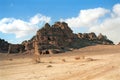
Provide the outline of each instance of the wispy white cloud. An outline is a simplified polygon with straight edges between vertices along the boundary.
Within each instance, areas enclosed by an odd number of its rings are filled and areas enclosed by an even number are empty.
[[[35,29],[36,32],[37,26],[33,26],[33,25],[29,23],[18,19],[10,18],[3,18],[0,22],[0,31],[3,33],[11,34],[15,34],[16,36],[16,38],[21,38],[27,36],[31,31],[33,33]]]
[[[35,24],[43,23],[46,22],[50,22],[51,18],[49,17],[44,16],[40,14],[38,14],[36,15],[30,19],[30,23]]]
[[[68,23],[70,26],[71,27],[86,27],[91,26],[91,25],[96,23],[99,18],[103,16],[107,13],[109,12],[109,10],[102,8],[94,8],[94,9],[80,10],[80,12],[78,16],[76,17],[74,17],[66,19],[62,19],[59,21],[64,21]]]
[[[80,12],[79,12],[77,17],[73,17],[65,19],[60,19],[60,21],[64,21],[68,23],[69,26],[73,29],[78,28],[76,29],[80,28],[84,28],[87,29],[88,32],[94,32],[98,34],[99,33],[104,33],[102,34],[109,36],[107,37],[115,42],[115,43],[120,42],[120,38],[118,36],[120,33],[120,4],[115,4],[112,9],[113,10],[104,9],[106,8],[100,8],[102,7],[92,9],[80,10]],[[50,17],[39,14],[36,14],[36,15],[30,18],[29,21],[25,21],[20,19],[10,18],[4,18],[0,20],[0,32],[8,34],[13,34],[18,38],[23,40],[23,36],[24,37],[26,37],[30,35],[35,34],[35,33],[38,29],[38,26],[40,26],[46,22],[50,22],[51,20],[51,18]],[[27,38],[24,38],[25,39]]]
[[[16,38],[21,38],[26,37],[26,36],[35,34],[35,33],[38,29],[39,25],[38,27],[39,24],[43,24],[47,22],[50,22],[51,18],[40,14],[36,14],[35,16],[31,17],[29,22],[24,21],[19,19],[11,18],[4,18],[0,20],[0,32],[10,34],[15,34],[16,36]]]
[[[112,40],[116,43],[120,42],[120,37],[117,36],[120,34],[120,30],[119,32],[120,28],[120,4],[116,4],[114,5],[112,10],[110,10],[103,8],[98,8],[83,10],[82,9],[77,17],[67,18],[69,19],[61,19],[61,21],[64,21],[68,23],[71,28],[76,28],[76,27],[78,28],[87,27],[88,30],[86,31],[90,32],[94,32],[98,34],[100,33],[104,33],[103,34],[108,36],[108,38]],[[106,14],[107,16],[107,17],[105,16]],[[109,14],[109,18],[108,16]]]
[[[118,17],[120,17],[120,4],[117,4],[113,6],[113,16]]]
[[[110,14],[112,15],[110,17],[103,20],[102,22],[97,24],[90,27],[89,31],[92,31],[98,33],[102,33],[108,36],[108,38],[112,40],[116,43],[120,42],[120,37],[117,36],[120,34],[120,4],[115,4],[117,5],[114,5],[112,10]]]

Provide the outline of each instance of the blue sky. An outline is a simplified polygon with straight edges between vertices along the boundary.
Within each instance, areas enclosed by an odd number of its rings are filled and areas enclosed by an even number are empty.
[[[56,0],[0,0],[0,38],[1,38],[13,43],[19,43],[26,39],[30,39],[35,33],[38,29],[42,27],[45,22],[50,22],[48,23],[52,24],[57,21],[64,21],[68,23],[68,24],[77,20],[77,21],[82,24],[76,24],[73,27],[74,23],[69,25],[75,33],[80,32],[88,32],[93,31],[97,33],[97,34],[101,32],[108,36],[108,38],[109,38],[116,42],[120,41],[120,39],[115,40],[112,38],[116,38],[114,34],[111,38],[110,33],[113,32],[112,33],[116,32],[109,31],[110,28],[108,27],[108,32],[104,31],[106,28],[103,30],[102,26],[97,26],[100,25],[104,25],[102,24],[108,25],[104,22],[108,19],[113,20],[112,14],[115,16],[119,10],[118,9],[120,2],[120,0],[58,0],[60,1]],[[78,20],[81,19],[82,15],[84,16],[84,14],[91,12],[90,14],[96,14],[95,11],[99,12],[97,13],[99,14],[95,16],[97,17],[90,18],[92,17],[86,17],[88,20],[81,21]],[[90,20],[98,21],[97,22],[97,23],[95,22],[91,24],[88,23],[92,22]],[[118,4],[117,8],[115,10],[114,7],[116,5]],[[21,32],[20,30],[28,30],[27,32],[25,31]],[[105,14],[99,13],[103,11],[103,12]],[[117,30],[118,30],[119,27],[117,25]],[[113,26],[118,24],[116,23]],[[120,20],[118,19],[117,19],[118,21]],[[97,28],[95,27],[96,25],[97,27]],[[118,14],[117,17],[119,16]],[[11,27],[13,28],[8,28]],[[100,28],[100,32],[99,30]],[[115,19],[116,21],[116,18]],[[38,22],[35,22],[36,21]],[[26,34],[28,35],[25,35]]]
[[[51,16],[55,21],[62,17],[63,18],[67,18],[73,16],[77,16],[77,13],[82,9],[87,9],[91,8],[102,7],[106,8],[111,9],[113,5],[119,2],[119,0],[74,0],[76,1],[72,0],[58,0],[60,1],[56,0],[0,0],[0,18],[9,17],[13,17],[27,20],[27,18],[33,16],[37,13],[39,13],[49,16]]]

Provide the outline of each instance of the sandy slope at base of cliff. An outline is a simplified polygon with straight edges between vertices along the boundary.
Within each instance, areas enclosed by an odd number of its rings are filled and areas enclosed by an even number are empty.
[[[0,80],[119,80],[120,78],[120,46],[98,45],[96,46],[91,46],[68,52],[61,54],[54,55],[50,56],[49,55],[45,56],[42,56],[41,59],[42,63],[36,64],[33,62],[33,58],[31,56],[17,55],[6,55],[0,54],[1,55],[0,59]],[[85,59],[80,59],[78,58],[82,56],[85,56]],[[76,59],[77,58],[79,59]]]

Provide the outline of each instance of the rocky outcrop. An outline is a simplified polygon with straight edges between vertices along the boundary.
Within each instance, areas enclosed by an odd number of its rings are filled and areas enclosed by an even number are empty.
[[[3,39],[0,39],[0,52],[7,52],[8,51],[9,43]]]
[[[18,44],[9,44],[8,53],[20,53],[24,52],[24,48],[25,49],[24,45]]]
[[[82,33],[84,34],[80,33],[76,34],[78,35],[78,38],[83,39],[96,40],[97,38],[96,34],[92,32],[90,33]]]
[[[108,38],[100,33],[98,36],[98,39],[101,40],[106,40]]]
[[[69,27],[67,23],[63,22],[56,22],[55,24],[51,26],[47,23],[44,25],[44,27],[37,31],[36,35],[30,40],[26,42],[23,42],[24,45],[26,50],[29,50],[34,48],[33,43],[34,40],[37,36],[39,48],[40,51],[43,51],[42,54],[47,53],[48,53],[48,51],[59,53],[59,52],[63,52],[67,50],[70,50],[70,48],[79,48],[91,45],[102,44],[106,44],[110,45],[114,43],[113,42],[107,39],[107,37],[101,34],[97,36],[96,35],[94,32],[88,33],[82,33],[74,34],[72,30]]]
[[[31,40],[27,41],[23,41],[22,44],[23,46],[24,44],[24,50],[27,51],[28,51],[34,48],[33,44],[34,46],[33,42],[34,38],[33,40],[29,41]]]
[[[101,32],[98,36],[98,40],[97,41],[101,44],[108,45],[115,44],[110,40],[108,39],[106,35],[102,35]]]
[[[92,45],[100,44],[109,45],[113,44],[113,42],[111,40],[107,39],[108,38],[104,35],[100,34],[97,36],[96,35],[94,32],[88,33],[82,33],[74,34],[72,30],[69,27],[67,23],[63,22],[57,22],[51,26],[47,23],[44,25],[44,27],[38,30],[35,36],[33,36],[30,40],[26,41],[23,41],[22,44],[18,45],[14,45],[10,46],[12,47],[10,52],[14,52],[27,51],[34,50],[35,47],[34,44],[35,39],[37,38],[38,49],[41,53],[42,54],[54,53],[58,53],[70,50],[75,48],[79,48]],[[8,46],[7,43],[6,45]],[[6,50],[8,49],[7,47]],[[17,47],[14,47],[15,46]]]
[[[69,28],[67,24],[63,22],[64,23],[56,22],[55,24],[50,27],[51,26],[47,26],[47,27],[45,26],[49,23],[45,24],[45,25],[42,29],[38,30],[37,33],[36,37],[38,37],[39,43],[41,47],[42,50],[47,49],[53,48],[51,49],[55,48],[68,47],[70,42],[72,42],[73,37],[74,39],[74,34],[73,34],[71,29]]]
[[[24,52],[24,46],[20,44],[13,44],[9,43],[3,39],[0,39],[0,52],[5,53],[18,53],[22,52],[20,53]]]

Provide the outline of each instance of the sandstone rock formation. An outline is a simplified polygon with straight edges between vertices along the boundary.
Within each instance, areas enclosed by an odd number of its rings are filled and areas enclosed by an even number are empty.
[[[24,52],[25,47],[23,45],[19,44],[9,44],[8,51],[8,53],[20,53]]]
[[[0,52],[7,52],[8,51],[9,43],[3,39],[0,39]]]
[[[5,53],[20,53],[24,52],[24,46],[20,44],[13,44],[9,43],[3,39],[0,39],[0,52]]]
[[[71,29],[70,29],[66,23],[63,23],[57,22],[53,25],[51,26],[53,27],[48,26],[50,27],[46,27],[46,25],[49,23],[45,24],[45,25],[43,28],[38,31],[37,30],[37,35],[35,36],[38,36],[39,44],[41,45],[41,49],[44,50],[44,49],[57,48],[65,47],[69,46],[69,43],[72,42],[73,37],[74,39],[74,34],[73,34]]]
[[[24,45],[24,50],[28,52],[27,53],[31,54],[29,53],[31,53],[31,49],[35,48],[34,47],[33,41],[24,41],[23,40],[22,45]]]
[[[91,45],[102,44],[107,44],[109,45],[114,43],[108,39],[107,38],[107,37],[101,34],[99,36],[95,36],[97,35],[93,32],[89,33],[82,33],[74,34],[72,30],[69,27],[67,23],[63,22],[56,22],[55,24],[51,26],[47,23],[44,25],[44,27],[37,31],[36,35],[30,40],[24,43],[30,44],[28,45],[29,49],[33,49],[35,47],[31,45],[33,45],[33,42],[35,39],[36,36],[38,39],[39,50],[42,51],[41,54],[44,54],[49,52],[50,51],[54,53],[54,52],[56,53],[63,52],[69,50],[71,49],[69,48],[79,48]],[[25,46],[26,48],[26,45]]]
[[[38,64],[40,61],[40,55],[39,44],[37,36],[33,42],[34,50],[35,60]]]
[[[89,33],[82,33],[84,34],[80,33],[76,34],[78,35],[78,38],[83,39],[96,40],[97,38],[96,34],[93,32]]]
[[[38,50],[40,50],[41,54],[56,53],[58,53],[70,50],[75,48],[79,48],[92,45],[101,44],[107,45],[111,45],[114,43],[111,40],[107,39],[108,38],[104,35],[100,34],[97,36],[96,35],[94,32],[88,33],[82,33],[74,34],[72,30],[69,27],[67,23],[63,22],[57,22],[51,26],[47,23],[44,25],[44,27],[38,30],[35,36],[33,36],[30,40],[26,41],[23,41],[21,45],[25,47],[23,50],[28,51],[33,50],[35,48],[34,43],[36,37],[37,37],[38,43]],[[16,52],[20,51],[20,48],[22,47],[17,48],[19,50],[14,52]],[[16,45],[17,47],[19,46],[17,45]],[[6,51],[8,49],[7,47]]]

